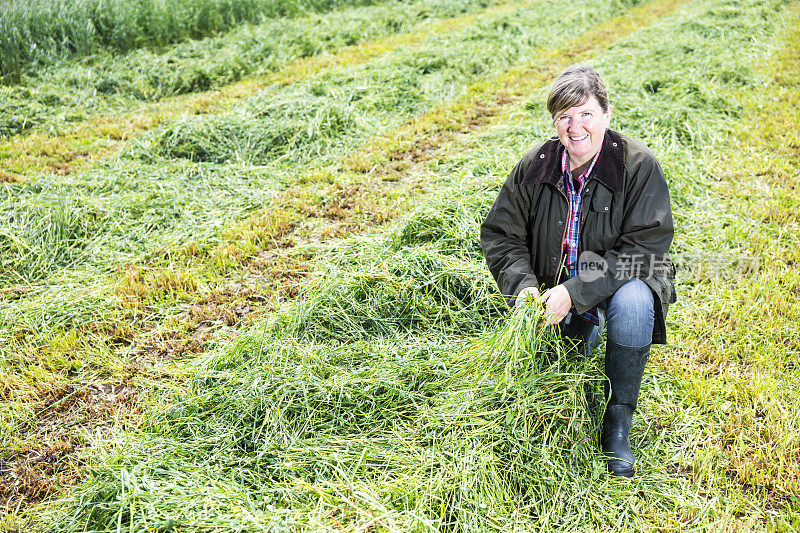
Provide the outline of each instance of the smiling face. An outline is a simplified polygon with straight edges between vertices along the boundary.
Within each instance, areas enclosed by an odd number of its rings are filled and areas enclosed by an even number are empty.
[[[586,163],[597,153],[602,145],[603,139],[611,117],[612,107],[608,106],[608,111],[604,113],[597,99],[593,96],[589,96],[583,103],[561,111],[554,115],[554,122],[559,140],[566,148],[569,154],[571,170]]]

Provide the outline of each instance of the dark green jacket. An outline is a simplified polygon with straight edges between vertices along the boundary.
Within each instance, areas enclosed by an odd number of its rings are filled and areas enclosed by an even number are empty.
[[[579,240],[583,273],[563,282],[572,299],[575,310],[580,314],[603,301],[633,277],[640,277],[652,289],[656,299],[653,343],[666,343],[665,318],[669,304],[675,301],[674,268],[668,254],[674,232],[668,187],[660,165],[650,150],[643,143],[607,129],[600,155],[582,191],[582,220]],[[536,146],[527,153],[511,172],[481,227],[481,240],[487,264],[499,287],[511,306],[520,290],[529,286],[549,288],[557,284],[563,268],[562,246],[568,212],[568,203],[563,187],[561,160],[564,148],[556,137]]]

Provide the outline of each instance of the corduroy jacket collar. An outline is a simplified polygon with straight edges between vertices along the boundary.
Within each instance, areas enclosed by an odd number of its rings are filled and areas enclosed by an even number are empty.
[[[604,138],[602,149],[589,179],[596,179],[615,192],[621,192],[625,167],[621,135],[607,128]],[[532,185],[538,183],[549,183],[557,185],[562,176],[561,165],[562,154],[565,148],[557,138],[552,138],[544,143],[530,163],[525,173],[522,185]]]

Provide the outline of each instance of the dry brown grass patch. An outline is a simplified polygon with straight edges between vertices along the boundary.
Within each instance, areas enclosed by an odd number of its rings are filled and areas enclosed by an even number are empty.
[[[85,478],[84,463],[84,449],[93,443],[86,441],[85,435],[101,435],[107,432],[111,425],[132,420],[138,411],[138,390],[131,375],[125,379],[84,385],[66,384],[52,390],[40,391],[39,403],[41,407],[30,426],[21,428],[19,437],[23,445],[0,459],[0,507],[13,508],[31,505],[61,491],[63,487],[76,484]]]
[[[19,181],[19,179],[14,175],[1,170],[0,171],[0,183],[15,183]]]

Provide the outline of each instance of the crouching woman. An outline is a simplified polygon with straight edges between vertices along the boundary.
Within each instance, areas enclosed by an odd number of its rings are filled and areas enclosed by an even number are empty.
[[[658,161],[645,144],[609,129],[612,110],[604,83],[595,69],[583,64],[567,68],[553,83],[546,105],[552,117],[556,136],[536,145],[517,163],[502,187],[480,230],[487,265],[510,305],[517,305],[530,298],[545,305],[549,324],[558,324],[563,335],[578,341],[588,355],[599,342],[603,326],[607,326],[605,362],[607,404],[601,435],[601,444],[611,475],[633,476],[635,459],[630,446],[629,432],[651,343],[666,343],[665,315],[669,304],[675,302],[674,271],[668,252],[674,234],[668,186]]]

